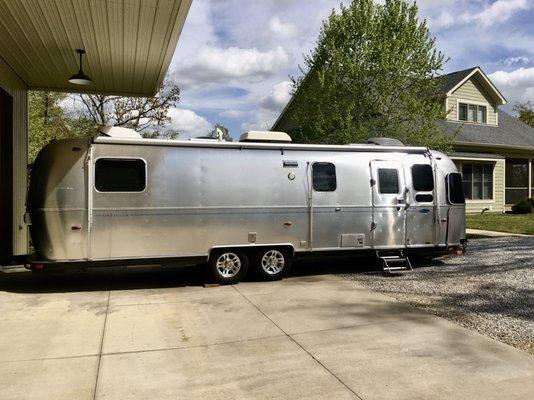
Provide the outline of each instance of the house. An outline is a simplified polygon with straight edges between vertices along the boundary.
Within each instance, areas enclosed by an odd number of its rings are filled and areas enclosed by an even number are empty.
[[[28,252],[28,231],[24,218],[27,183],[28,103],[28,90],[37,89],[70,92],[85,92],[110,95],[153,96],[159,88],[171,61],[192,0],[126,1],[95,1],[77,0],[65,1],[43,0],[0,1],[0,264]],[[76,49],[85,50],[83,70],[92,80],[92,85],[79,86],[69,82],[69,77],[79,70],[79,61]]]
[[[442,83],[440,97],[447,114],[446,120],[436,122],[444,134],[455,135],[453,150],[449,155],[463,175],[467,212],[480,212],[484,210],[494,212],[503,212],[510,209],[511,205],[528,197],[534,196],[534,178],[532,164],[534,160],[534,129],[498,108],[507,101],[479,66],[439,76]],[[290,132],[298,128],[291,119],[291,99],[271,129]]]

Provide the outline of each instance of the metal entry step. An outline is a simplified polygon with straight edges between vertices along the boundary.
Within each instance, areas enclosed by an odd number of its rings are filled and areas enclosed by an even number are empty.
[[[397,250],[393,251],[377,251],[376,253],[377,259],[381,259],[383,271],[390,274],[394,272],[401,271],[413,271],[411,263],[408,256],[404,255],[403,250]]]

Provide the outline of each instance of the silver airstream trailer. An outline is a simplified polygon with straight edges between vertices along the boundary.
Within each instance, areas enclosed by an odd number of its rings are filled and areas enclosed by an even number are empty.
[[[41,151],[32,169],[28,199],[27,217],[36,254],[28,266],[39,269],[57,265],[79,267],[118,264],[182,262],[194,263],[206,261],[214,278],[221,283],[234,283],[243,277],[249,266],[266,279],[278,279],[286,273],[293,257],[307,253],[336,252],[370,252],[380,258],[388,272],[403,262],[409,265],[408,255],[423,253],[441,253],[461,248],[465,240],[465,208],[461,177],[452,161],[444,154],[421,147],[408,147],[396,142],[353,145],[310,145],[292,144],[288,134],[272,132],[251,132],[244,134],[239,142],[222,142],[214,140],[171,141],[141,138],[137,133],[121,128],[105,128],[102,135],[89,140],[68,139],[52,142]]]

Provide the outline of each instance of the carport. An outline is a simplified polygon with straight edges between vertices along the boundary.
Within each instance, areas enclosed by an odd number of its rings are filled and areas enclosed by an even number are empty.
[[[20,0],[14,1],[0,0],[0,264],[8,262],[16,256],[25,255],[28,251],[28,232],[23,220],[24,216],[27,181],[28,115],[28,90],[45,90],[69,92],[81,92],[133,96],[153,96],[162,82],[172,58],[192,0]],[[79,86],[68,82],[69,77],[78,71],[78,56],[75,49],[85,49],[84,72],[91,77],[93,83],[88,86]]]

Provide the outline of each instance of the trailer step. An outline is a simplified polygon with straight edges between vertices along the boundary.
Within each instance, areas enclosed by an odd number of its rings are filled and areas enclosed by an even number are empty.
[[[404,255],[403,250],[397,250],[393,251],[383,251],[385,252],[376,251],[376,257],[381,260],[383,272],[390,274],[397,271],[413,271],[411,263],[408,256]],[[399,265],[396,263],[402,263],[402,265]],[[397,264],[394,266],[390,264]]]

